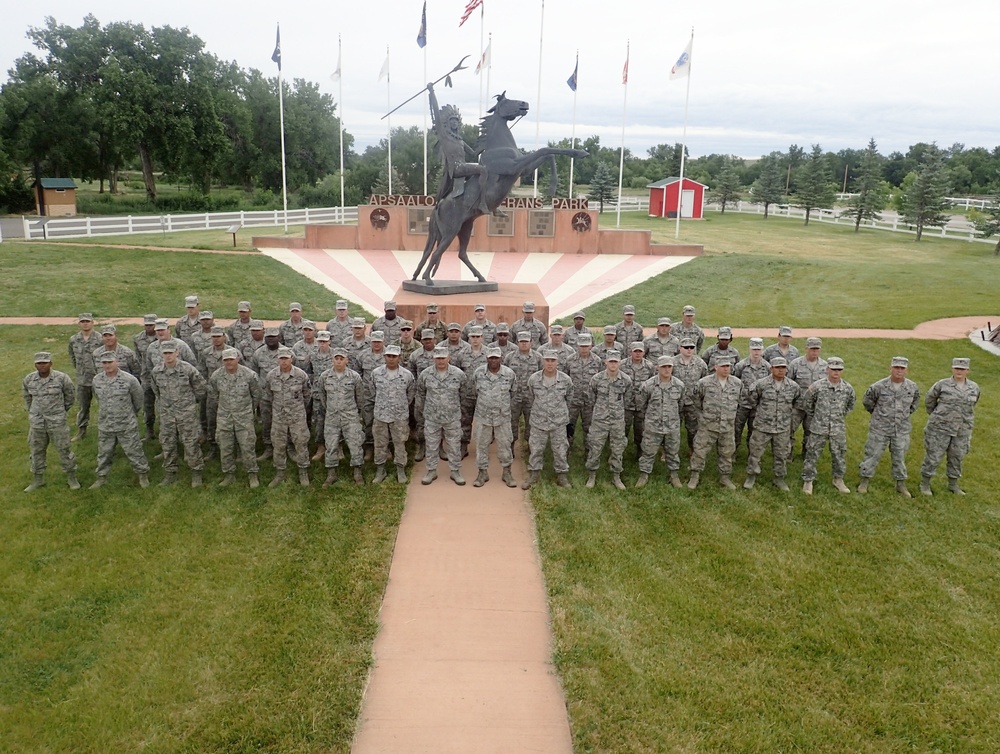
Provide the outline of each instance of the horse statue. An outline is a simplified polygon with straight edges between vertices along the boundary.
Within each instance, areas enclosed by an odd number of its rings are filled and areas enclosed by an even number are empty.
[[[428,237],[422,257],[412,277],[415,282],[423,269],[424,282],[431,286],[443,255],[455,238],[459,239],[458,257],[481,282],[487,281],[470,261],[467,251],[475,220],[484,214],[480,193],[485,192],[485,207],[492,211],[499,207],[519,177],[536,169],[548,160],[551,164],[551,194],[556,190],[555,156],[587,157],[588,153],[583,150],[545,147],[526,154],[518,148],[510,129],[510,122],[526,115],[528,111],[528,102],[509,99],[503,93],[496,97],[497,102],[480,121],[480,136],[474,150],[479,156],[479,163],[485,168],[486,186],[482,186],[482,175],[474,175],[464,178],[464,186],[455,185],[455,189],[436,204],[430,218]]]

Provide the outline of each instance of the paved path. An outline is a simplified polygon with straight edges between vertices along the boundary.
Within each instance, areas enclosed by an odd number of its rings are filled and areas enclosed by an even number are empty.
[[[419,482],[425,471],[423,462],[414,466],[380,615],[381,627],[374,646],[375,662],[365,694],[353,754],[408,752],[479,754],[534,751],[555,754],[573,751],[561,683],[551,663],[552,643],[546,595],[536,543],[533,514],[520,488],[508,489],[500,480],[501,471],[494,457],[490,470],[491,481],[479,490],[470,486],[476,475],[473,451],[461,467],[468,484],[460,488],[448,478],[447,462],[441,461],[439,480],[426,487]],[[515,461],[515,478],[522,479],[522,464]]]

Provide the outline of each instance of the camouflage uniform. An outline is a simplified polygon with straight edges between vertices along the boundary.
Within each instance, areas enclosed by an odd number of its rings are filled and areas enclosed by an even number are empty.
[[[409,358],[408,367],[415,380],[425,369],[434,367],[433,358],[434,348],[425,349],[421,343],[421,348],[413,352]],[[418,443],[424,443],[424,420],[420,409],[415,402],[411,404],[412,426],[412,434]]]
[[[304,319],[300,319],[299,323],[293,322],[290,318],[279,325],[279,338],[286,347],[291,348],[297,343],[304,339],[303,330]]]
[[[365,443],[370,446],[374,444],[373,431],[373,414],[375,397],[370,380],[371,376],[376,369],[385,364],[384,345],[382,350],[376,352],[370,348],[362,352],[356,359],[357,366],[355,370],[361,375],[366,393],[362,419],[365,432]]]
[[[551,444],[554,469],[557,474],[564,474],[568,472],[568,455],[569,445],[565,427],[569,424],[570,413],[569,402],[574,386],[572,378],[566,374],[557,370],[552,382],[548,385],[543,371],[538,370],[528,378],[526,389],[529,405],[531,433],[529,443],[530,452],[528,466],[529,472],[538,472],[542,470],[545,447]]]
[[[319,349],[319,342],[314,339],[311,343],[303,339],[292,346],[293,360],[293,364],[303,370],[311,377],[318,375],[318,372],[314,372],[312,365],[312,358]]]
[[[980,389],[977,383],[967,379],[963,387],[950,376],[935,383],[925,396],[925,405],[930,415],[924,430],[925,455],[921,468],[922,477],[929,479],[934,475],[942,459],[946,457],[946,474],[949,479],[956,480],[962,476],[962,462],[970,449],[972,432],[974,424],[974,408],[980,397]]]
[[[265,345],[254,352],[249,366],[256,371],[262,387],[268,374],[278,367],[278,354],[281,346],[272,349]],[[270,395],[264,390],[259,407],[262,426],[262,439],[265,449],[272,447],[272,435],[273,409]]]
[[[639,387],[647,380],[657,374],[657,369],[651,361],[645,358],[636,363],[630,358],[623,356],[620,366],[620,370],[632,379],[633,390],[629,394],[625,409],[625,435],[627,440],[630,431],[636,448],[637,456],[641,454],[641,446],[644,435],[644,413],[638,402]]]
[[[313,402],[312,409],[312,424],[311,428],[313,438],[317,443],[325,444],[325,408],[321,400],[321,388],[319,384],[319,378],[327,370],[333,368],[333,354],[332,349],[324,350],[319,347],[310,359]]]
[[[835,385],[826,377],[813,383],[806,391],[802,403],[809,418],[810,431],[802,471],[803,482],[813,482],[817,476],[817,463],[824,447],[829,443],[832,462],[832,475],[834,479],[842,478],[846,470],[847,437],[846,416],[855,407],[856,395],[852,386],[845,379]]]
[[[119,364],[119,368],[135,376],[137,379],[141,378],[141,366],[134,351],[126,346],[118,343],[114,349],[109,349],[103,344],[93,352],[93,356],[95,368],[95,373],[102,371],[100,365],[100,358],[103,353],[111,351],[115,353]]]
[[[511,340],[516,342],[517,334],[521,332],[528,332],[531,336],[532,349],[536,349],[541,345],[548,343],[548,334],[546,326],[540,320],[534,319],[527,323],[523,317],[510,325]]]
[[[189,346],[193,348],[192,339],[193,334],[201,329],[200,319],[199,318],[200,314],[196,314],[193,319],[188,316],[181,317],[176,322],[174,332],[174,338],[183,341]]]
[[[799,404],[795,406],[791,430],[791,443],[789,448],[790,460],[794,452],[794,435],[800,425],[803,429],[803,455],[805,455],[810,431],[810,418],[803,403],[808,389],[815,381],[825,378],[827,362],[824,358],[818,358],[813,362],[809,362],[805,356],[801,356],[789,362],[787,377],[797,383],[801,389],[800,394]]]
[[[564,342],[558,346],[550,344],[535,350],[541,358],[544,351],[553,350],[557,352],[557,368],[561,371],[566,372],[566,364],[571,357],[577,354],[577,349],[568,345]]]
[[[620,474],[623,468],[622,462],[626,444],[625,423],[626,406],[632,399],[633,384],[631,377],[621,371],[613,378],[605,369],[591,378],[588,388],[589,393],[588,401],[592,408],[591,430],[588,436],[588,452],[585,465],[588,471],[597,471],[600,465],[600,459],[606,442],[610,444],[609,467],[614,474]]]
[[[437,470],[440,449],[443,439],[450,470],[454,472],[459,470],[461,459],[461,407],[467,388],[465,374],[457,367],[448,363],[447,370],[439,371],[436,366],[422,372],[417,379],[416,402],[424,421],[424,433],[426,444],[426,467],[429,472]]]
[[[793,345],[789,344],[785,353],[783,353],[779,343],[775,343],[764,349],[762,356],[769,364],[774,357],[784,357],[789,364],[794,360],[801,356],[799,350]]]
[[[483,337],[482,342],[484,346],[493,344],[496,340],[496,324],[488,319],[486,319],[481,323],[474,319],[466,323],[462,331],[462,339],[468,341],[469,332],[473,326],[480,326],[482,329]]]
[[[530,376],[542,369],[542,359],[536,351],[530,350],[526,353],[522,353],[519,349],[511,352],[503,358],[503,364],[511,369],[516,374],[517,386],[513,394],[511,409],[511,434],[512,444],[517,441],[520,421],[524,416],[524,442],[530,444],[531,430],[531,401],[527,387]]]
[[[688,326],[681,320],[672,326],[671,334],[677,337],[679,341],[689,337],[695,341],[695,348],[696,352],[701,351],[705,339],[704,332],[700,326],[693,322]]]
[[[448,349],[450,358],[450,363],[457,366],[459,361],[471,350],[470,344],[460,338],[457,342],[453,344],[447,338],[437,343],[437,347],[444,347]]]
[[[592,331],[585,327],[578,329],[576,329],[575,324],[564,329],[564,343],[575,349],[578,347],[578,340],[581,335],[587,335],[593,337]]]
[[[232,475],[236,470],[236,451],[237,445],[247,474],[257,474],[259,470],[256,454],[256,436],[254,413],[262,398],[262,390],[258,376],[252,369],[242,365],[237,365],[236,373],[229,374],[224,367],[214,370],[208,380],[209,393],[216,407],[216,423],[214,437],[219,446],[222,472]]]
[[[144,367],[148,346],[157,339],[155,334],[149,335],[143,330],[133,336],[134,350],[137,359],[139,372],[133,374],[139,379],[143,388],[144,400],[143,414],[148,437],[152,438],[155,421],[155,397],[152,388],[144,374]]]
[[[497,441],[497,458],[502,467],[509,467],[512,463],[511,408],[517,388],[517,379],[513,370],[502,364],[496,374],[489,371],[485,364],[476,368],[470,376],[470,391],[475,397],[475,416],[476,463],[479,470],[488,469],[490,443]]]
[[[447,339],[447,325],[439,319],[436,323],[430,325],[429,320],[425,319],[418,324],[414,329],[414,333],[420,333],[425,329],[432,329],[435,333],[435,342],[437,343]]]
[[[790,457],[791,435],[794,408],[802,391],[798,384],[787,377],[779,381],[769,375],[751,384],[745,394],[754,405],[754,430],[748,439],[749,449],[747,464],[747,473],[757,477],[761,472],[760,460],[770,444],[773,458],[773,471],[775,480],[785,479],[787,471],[787,463]]]
[[[889,376],[872,384],[865,392],[862,399],[863,406],[871,415],[863,459],[860,465],[860,477],[872,478],[886,448],[890,448],[893,479],[897,481],[907,480],[905,457],[910,446],[912,426],[911,416],[920,404],[920,391],[916,383],[906,377],[898,386],[892,382]]]
[[[685,386],[687,391],[682,405],[681,416],[685,427],[689,449],[693,451],[695,438],[699,424],[699,412],[695,404],[693,393],[698,382],[708,374],[707,365],[694,353],[686,364],[681,356],[675,357],[673,376],[680,380]]]
[[[300,470],[309,469],[309,431],[306,413],[307,405],[312,401],[311,388],[309,378],[304,371],[293,365],[288,373],[281,372],[280,367],[273,368],[265,378],[263,386],[265,399],[271,403],[271,443],[273,447],[273,461],[276,470],[284,472],[287,462],[289,440],[292,446],[293,459]]]
[[[737,364],[740,360],[739,350],[730,344],[726,349],[721,349],[717,343],[709,347],[701,354],[701,358],[706,364],[709,370],[713,371],[716,361],[721,357],[729,358],[732,364]]]
[[[251,340],[251,324],[252,320],[247,320],[247,322],[237,319],[228,326],[225,330],[227,343],[241,351],[246,342]]]
[[[400,348],[400,365],[405,367],[409,364],[409,360],[412,354],[422,348],[422,344],[417,339],[411,338],[408,342],[401,339],[397,344]]]
[[[67,412],[75,400],[75,387],[68,374],[52,369],[47,378],[42,378],[35,370],[22,379],[22,396],[29,415],[29,432],[28,437],[31,470],[34,475],[43,475],[47,466],[47,448],[50,442],[57,448],[63,473],[74,474],[76,470],[76,459],[71,447],[70,436],[67,420]]]
[[[319,439],[325,446],[324,466],[330,470],[338,466],[342,457],[340,445],[342,440],[346,443],[350,454],[350,466],[361,467],[364,461],[363,447],[364,433],[362,422],[362,412],[365,402],[365,387],[361,375],[349,368],[338,374],[331,366],[320,374],[315,383],[314,396],[323,408],[324,417],[324,433]]]
[[[644,337],[643,326],[634,320],[631,325],[623,320],[615,324],[616,340],[619,349],[623,354],[630,348],[632,343],[638,341],[643,341]]]
[[[476,403],[476,393],[471,379],[477,369],[486,365],[486,347],[481,347],[478,351],[474,351],[471,347],[457,358],[452,359],[452,363],[463,371],[469,384],[462,407],[462,434],[463,456],[472,437],[472,427]]]
[[[353,319],[348,317],[343,320],[335,318],[328,321],[326,328],[330,333],[331,337],[330,340],[332,346],[338,347],[348,339],[352,337],[352,327]]]
[[[120,370],[114,378],[108,378],[103,371],[93,377],[94,394],[100,407],[98,419],[98,455],[97,476],[101,479],[106,478],[110,472],[116,444],[121,445],[123,451],[137,474],[144,475],[149,473],[149,464],[144,453],[138,431],[137,413],[141,410],[143,402],[142,389],[138,380],[129,373]]]
[[[657,335],[653,334],[643,340],[646,353],[646,358],[655,363],[658,358],[663,355],[676,356],[679,352],[680,339],[672,334],[664,340]]]
[[[361,363],[361,355],[371,350],[371,339],[367,336],[361,339],[356,339],[352,335],[343,341],[339,346],[347,352],[348,366],[360,374],[364,371]]]
[[[414,402],[417,381],[409,370],[401,366],[393,373],[383,364],[373,372],[370,378],[371,389],[374,394],[373,426],[374,446],[374,461],[376,465],[384,465],[388,460],[388,446],[391,439],[393,446],[394,465],[406,467],[408,457],[405,444],[409,434],[410,405]],[[433,457],[438,457],[436,450]]]
[[[500,343],[499,330],[497,340],[494,344],[494,346],[500,348],[502,354],[501,358],[505,359],[509,353],[518,350],[515,342],[509,340],[505,345]]]
[[[266,345],[264,339],[256,340],[252,336],[238,347],[241,355],[241,363],[251,368],[254,368],[252,364],[253,355],[261,348]]]
[[[385,344],[397,344],[401,337],[400,332],[403,320],[401,317],[397,316],[391,320],[384,316],[380,316],[375,319],[371,327],[371,332],[378,331],[383,332]]]
[[[642,473],[651,474],[656,456],[661,447],[665,450],[667,468],[671,473],[679,470],[681,408],[687,391],[682,381],[672,376],[669,381],[661,380],[659,374],[655,374],[642,383],[636,391],[637,403],[645,413],[645,420],[642,439],[642,454],[639,461],[639,468]]]
[[[600,343],[594,346],[591,351],[591,354],[597,357],[602,362],[602,366],[609,352],[614,351],[621,353],[621,347],[616,340],[608,344],[605,339]]]
[[[227,346],[223,345],[218,348],[214,347],[202,353],[201,372],[207,383],[217,370],[224,367],[223,353],[227,350]],[[206,416],[205,433],[210,442],[214,443],[217,433],[217,425],[218,403],[217,396],[209,389],[204,403]]]
[[[211,328],[208,330],[199,330],[193,333],[190,339],[190,344],[195,356],[196,360],[195,366],[199,366],[203,360],[205,353],[213,348]]]
[[[758,364],[753,363],[751,357],[747,357],[736,364],[731,372],[744,383],[745,390],[740,399],[735,421],[735,441],[737,449],[742,439],[743,429],[747,428],[747,442],[749,447],[750,438],[754,430],[755,404],[748,392],[756,382],[770,375],[771,371],[770,364],[762,358]]]
[[[573,389],[569,401],[569,413],[567,427],[567,443],[572,444],[575,433],[577,422],[582,420],[582,425],[584,437],[584,448],[588,447],[588,438],[592,423],[593,407],[588,398],[590,380],[604,369],[604,362],[597,356],[592,351],[585,360],[578,353],[568,360],[564,371],[572,380]]]
[[[76,400],[78,404],[78,411],[76,419],[76,424],[79,430],[85,430],[89,423],[91,405],[93,398],[92,386],[94,377],[97,371],[92,355],[94,350],[103,347],[103,341],[97,330],[92,330],[90,338],[85,339],[80,331],[69,338],[68,350],[70,359],[75,368]]]
[[[724,385],[715,374],[710,374],[697,381],[691,394],[694,405],[699,411],[698,426],[690,462],[690,471],[699,473],[704,470],[709,451],[713,448],[717,448],[717,463],[720,476],[727,477],[731,475],[736,448],[733,429],[740,396],[743,387],[740,379],[730,375]]]
[[[183,445],[185,462],[193,472],[201,472],[204,468],[204,461],[199,442],[200,427],[198,405],[207,396],[207,384],[198,369],[179,359],[175,367],[168,367],[165,363],[153,369],[151,380],[160,413],[160,427],[159,438],[163,452],[163,466],[168,475],[175,474],[178,468],[178,441]]]
[[[142,366],[142,377],[147,380],[151,380],[151,376],[154,369],[163,364],[162,348],[164,341],[157,340],[149,345],[146,351],[146,356]],[[180,359],[196,367],[198,366],[198,361],[192,349],[186,342],[175,338],[171,340],[177,345],[177,352]]]

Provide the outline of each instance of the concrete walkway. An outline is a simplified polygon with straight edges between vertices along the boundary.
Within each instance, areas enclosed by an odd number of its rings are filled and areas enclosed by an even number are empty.
[[[438,481],[423,487],[424,463],[413,469],[380,616],[381,628],[374,646],[375,663],[363,701],[360,720],[352,751],[356,754],[410,752],[480,754],[535,751],[550,754],[573,751],[561,683],[551,663],[552,638],[532,512],[523,491],[506,487],[500,480],[501,470],[494,458],[490,466],[490,482],[478,489],[470,486],[476,475],[473,451],[461,466],[468,485],[459,488],[448,477],[447,462],[441,461]],[[522,464],[515,460],[515,478],[522,480]]]

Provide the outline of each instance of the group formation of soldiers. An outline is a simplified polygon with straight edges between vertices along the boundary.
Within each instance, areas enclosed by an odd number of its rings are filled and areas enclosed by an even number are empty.
[[[395,301],[370,326],[341,300],[324,328],[303,317],[300,303],[291,303],[288,319],[275,329],[252,317],[250,301],[239,302],[237,319],[224,328],[190,295],[184,302],[188,313],[173,324],[148,313],[131,349],[119,342],[115,324],[95,329],[93,314],[83,313],[67,348],[76,378],[52,369],[52,353],[40,351],[21,388],[29,415],[29,444],[33,479],[26,492],[44,486],[47,446],[55,445],[70,487],[79,490],[72,442],[86,437],[93,398],[99,403],[96,489],[105,485],[119,444],[143,487],[149,486],[150,463],[143,447],[138,416],[144,416],[146,441],[160,440],[164,486],[176,483],[181,446],[194,488],[202,485],[206,458],[220,456],[223,488],[235,483],[238,461],[244,466],[250,488],[259,487],[260,462],[271,460],[275,472],[269,487],[283,484],[289,457],[297,467],[299,483],[308,487],[310,462],[322,460],[328,473],[322,487],[336,483],[345,445],[354,483],[364,484],[363,464],[375,461],[374,483],[385,481],[390,453],[398,483],[407,482],[408,442],[414,446],[414,460],[426,462],[422,484],[435,482],[440,459],[447,462],[451,481],[464,486],[460,465],[474,436],[478,487],[487,484],[490,448],[495,444],[504,484],[517,486],[510,468],[521,431],[528,449],[524,490],[539,482],[546,448],[551,449],[557,485],[570,488],[568,454],[578,427],[583,428],[588,487],[594,487],[607,445],[612,484],[621,490],[624,454],[631,434],[640,471],[635,487],[646,487],[660,458],[671,486],[679,487],[682,424],[690,452],[688,488],[697,489],[710,452],[715,449],[721,486],[733,490],[733,460],[746,432],[748,450],[744,489],[754,488],[766,449],[771,448],[774,486],[783,491],[795,433],[803,428],[802,492],[812,494],[820,454],[829,446],[834,488],[846,494],[847,414],[855,408],[856,392],[843,377],[845,363],[838,357],[821,358],[822,340],[808,337],[803,355],[792,343],[792,328],[782,325],[772,346],[751,337],[748,356],[741,359],[729,327],[719,327],[716,343],[707,346],[693,306],[685,306],[679,323],[662,316],[648,337],[628,305],[619,323],[605,326],[598,344],[583,311],[574,313],[572,326],[546,325],[534,317],[534,304],[524,302],[522,318],[511,324],[490,322],[482,303],[467,324],[441,322],[437,304],[427,304],[425,320],[416,325],[398,316]],[[969,450],[979,386],[968,378],[969,358],[954,358],[951,376],[936,382],[927,393],[920,492],[931,496],[931,478],[945,458],[949,489],[958,495],[963,459]],[[905,458],[921,391],[907,376],[908,359],[893,356],[888,376],[867,388],[861,402],[871,415],[857,492],[865,492],[887,447],[897,491],[909,498]],[[77,403],[76,436],[69,437],[68,410]],[[258,422],[264,451],[257,455]]]

